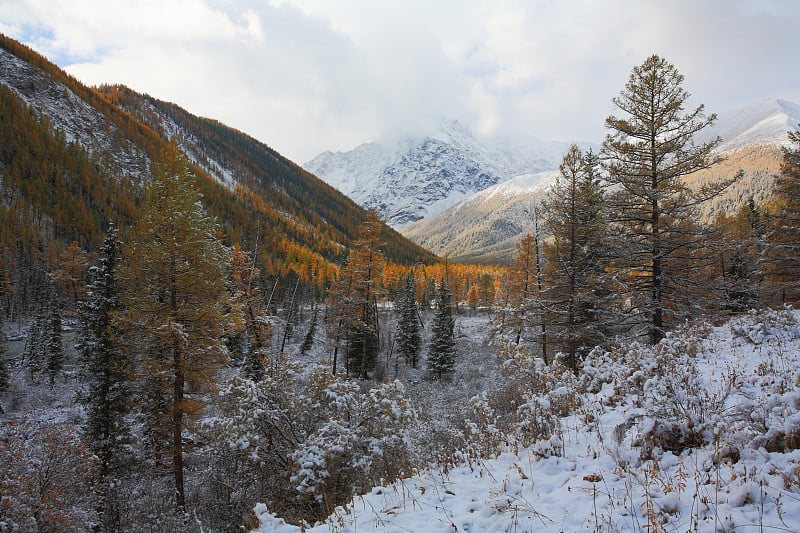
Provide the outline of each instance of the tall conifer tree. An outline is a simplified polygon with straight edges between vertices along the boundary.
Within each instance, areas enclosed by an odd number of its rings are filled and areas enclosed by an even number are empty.
[[[617,253],[628,271],[627,282],[637,332],[655,344],[663,337],[669,321],[689,316],[700,309],[700,298],[706,291],[698,285],[701,274],[714,260],[707,248],[712,231],[696,223],[698,204],[719,194],[730,182],[711,184],[696,190],[690,189],[682,179],[686,175],[709,167],[720,159],[711,152],[719,140],[696,144],[695,136],[715,120],[715,115],[705,117],[703,105],[689,111],[685,110],[689,96],[682,86],[684,78],[673,65],[654,54],[641,65],[634,68],[624,89],[612,102],[623,116],[608,116],[606,126],[611,131],[604,140],[602,155],[608,171],[607,181],[615,191],[610,197],[610,218],[620,230],[620,246]]]
[[[86,407],[87,417],[84,433],[101,462],[101,477],[108,473],[115,454],[127,436],[127,425],[124,419],[129,407],[131,368],[125,352],[119,347],[116,317],[121,309],[117,279],[119,256],[119,243],[116,229],[111,228],[102,246],[98,266],[91,267],[89,273],[90,281],[87,287],[85,300],[79,303],[79,325],[76,345],[81,363],[83,377],[88,386],[88,391],[80,398]]]
[[[605,214],[604,193],[596,171],[599,164],[598,159],[591,151],[584,156],[576,145],[572,145],[560,165],[560,174],[542,204],[545,225],[552,237],[551,241],[544,246],[544,254],[547,261],[546,273],[549,283],[544,299],[550,327],[550,337],[556,348],[564,353],[568,367],[576,369],[581,355],[602,340],[602,313],[609,303],[603,296],[609,294],[604,268],[603,252],[608,236]]]
[[[398,320],[396,339],[397,349],[408,365],[417,369],[422,342],[420,332],[420,325],[416,299],[416,281],[412,273],[407,275],[397,306]]]
[[[454,320],[452,316],[452,296],[447,281],[443,279],[436,295],[436,309],[431,327],[431,336],[427,359],[427,368],[430,375],[435,379],[440,380],[454,371],[455,360]]]
[[[216,382],[218,369],[229,360],[224,338],[238,328],[241,321],[238,305],[226,290],[231,253],[218,239],[219,226],[216,221],[205,213],[186,161],[172,146],[164,159],[166,163],[147,187],[145,206],[134,230],[131,245],[125,252],[126,266],[120,273],[124,286],[123,299],[129,330],[130,349],[136,352],[144,379],[143,405],[156,440],[167,439],[175,483],[176,507],[181,510],[185,509],[183,430],[204,405],[202,393]]]
[[[783,158],[780,176],[776,176],[777,210],[771,221],[771,230],[769,236],[769,247],[767,257],[767,268],[771,281],[780,292],[778,298],[781,303],[794,302],[800,299],[800,131],[791,131],[789,137],[792,146],[783,150]]]

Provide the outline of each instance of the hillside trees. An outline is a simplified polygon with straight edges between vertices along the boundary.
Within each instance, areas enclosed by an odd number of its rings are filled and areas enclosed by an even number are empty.
[[[620,230],[621,245],[617,252],[628,270],[627,283],[636,322],[633,326],[652,343],[658,343],[671,319],[689,316],[699,311],[697,279],[710,260],[706,250],[710,235],[709,230],[695,223],[698,204],[719,194],[730,182],[706,185],[695,191],[688,188],[680,179],[693,172],[707,168],[720,159],[711,153],[718,140],[695,145],[693,137],[715,120],[715,115],[704,117],[702,104],[690,112],[685,110],[689,95],[682,87],[684,78],[673,65],[654,54],[641,65],[634,68],[625,87],[613,102],[623,117],[609,116],[605,124],[611,131],[604,140],[602,154],[608,173],[608,183],[616,190],[610,197],[610,218]]]
[[[542,204],[544,223],[553,239],[544,245],[544,255],[548,265],[545,270],[548,286],[544,297],[551,343],[565,354],[567,366],[575,370],[583,353],[601,342],[603,337],[602,314],[608,307],[609,289],[604,286],[608,281],[604,268],[606,261],[603,251],[607,246],[608,228],[605,219],[605,196],[597,171],[600,162],[591,151],[584,156],[576,145],[572,145],[560,164],[560,174]]]
[[[202,394],[215,380],[220,366],[229,360],[224,338],[239,326],[238,306],[225,290],[231,252],[217,239],[219,227],[214,219],[204,213],[185,160],[174,152],[165,156],[166,163],[147,188],[143,212],[133,231],[130,244],[125,251],[126,264],[120,275],[125,289],[121,299],[126,308],[127,348],[138,357],[140,392],[147,421],[157,454],[164,448],[169,451],[174,479],[177,510],[183,510],[185,505],[183,454],[184,448],[182,431],[203,406]]]

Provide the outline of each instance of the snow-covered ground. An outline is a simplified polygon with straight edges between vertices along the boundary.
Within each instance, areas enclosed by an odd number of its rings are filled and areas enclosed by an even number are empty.
[[[731,532],[800,531],[800,332],[798,311],[762,311],[734,319],[721,327],[696,326],[670,336],[658,347],[630,346],[607,353],[594,352],[589,358],[584,373],[577,379],[567,379],[534,404],[545,411],[554,395],[578,394],[582,399],[569,415],[560,418],[551,438],[517,450],[512,438],[489,458],[467,453],[446,466],[428,469],[389,485],[376,488],[338,509],[324,522],[301,530],[311,532],[411,531],[416,532],[563,532],[596,531]],[[302,528],[283,522],[261,504],[255,508],[261,524],[259,532],[299,532]]]

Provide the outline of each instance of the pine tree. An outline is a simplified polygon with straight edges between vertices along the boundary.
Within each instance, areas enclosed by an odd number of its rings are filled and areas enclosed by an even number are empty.
[[[655,344],[663,337],[670,319],[682,319],[699,311],[704,289],[698,285],[702,273],[715,260],[709,249],[711,231],[696,224],[698,204],[719,194],[733,180],[705,186],[696,191],[690,189],[681,179],[686,175],[709,167],[720,159],[711,153],[718,140],[695,145],[694,136],[713,122],[715,114],[705,118],[702,105],[689,112],[683,111],[689,95],[682,87],[684,77],[667,61],[655,55],[634,69],[624,89],[612,102],[625,115],[621,118],[609,115],[605,124],[611,131],[604,141],[602,154],[606,163],[608,184],[616,190],[610,197],[610,218],[619,228],[621,245],[617,252],[628,273],[626,280],[639,333]]]
[[[782,303],[793,302],[800,299],[800,131],[793,131],[788,134],[793,147],[783,148],[783,158],[780,176],[776,176],[775,191],[778,199],[776,212],[770,221],[770,230],[768,238],[769,247],[767,255],[767,271],[772,285],[780,291],[778,300]]]
[[[143,406],[156,446],[166,444],[162,439],[167,439],[175,485],[177,510],[185,509],[183,430],[204,405],[202,393],[215,384],[219,369],[229,361],[224,339],[240,324],[239,306],[226,290],[231,253],[218,239],[219,224],[205,213],[186,161],[172,147],[164,159],[165,165],[148,185],[142,214],[134,229],[131,245],[124,252],[126,264],[120,275],[129,349],[137,354],[141,374]]]
[[[454,320],[452,316],[452,297],[446,280],[443,280],[437,292],[436,299],[436,308],[431,328],[431,337],[427,359],[427,369],[432,378],[439,380],[448,375],[453,371],[455,364]]]
[[[550,327],[550,338],[554,345],[565,354],[567,366],[575,370],[582,355],[601,341],[603,334],[601,314],[610,304],[603,296],[611,293],[605,285],[608,281],[604,271],[603,251],[608,237],[603,190],[596,171],[599,164],[597,158],[591,151],[584,156],[576,145],[572,145],[560,164],[560,174],[542,204],[545,225],[553,239],[543,247],[547,262],[546,275],[549,282],[544,298]]]
[[[83,377],[88,386],[88,391],[79,398],[86,407],[87,417],[83,432],[90,443],[93,451],[100,460],[102,478],[108,474],[113,458],[126,438],[128,432],[124,417],[128,413],[130,390],[131,369],[125,353],[118,345],[116,315],[121,311],[121,303],[119,299],[117,277],[119,254],[119,245],[117,232],[112,226],[102,246],[98,266],[91,267],[89,271],[90,281],[86,289],[86,298],[79,304],[78,313],[79,322],[76,343],[76,348],[79,355]]]
[[[41,309],[29,327],[27,334],[22,356],[24,365],[27,369],[31,380],[35,382],[39,373],[44,369],[44,362],[43,358],[44,354],[43,344],[45,339],[45,326],[46,314],[44,314],[44,309]]]
[[[300,354],[304,355],[310,350],[313,345],[315,337],[318,319],[318,311],[316,307],[315,307],[311,318],[308,330],[300,347]]]
[[[416,301],[416,281],[413,274],[409,274],[406,278],[403,288],[399,296],[397,308],[398,320],[396,338],[397,350],[403,357],[407,364],[417,369],[422,344],[419,317]]]

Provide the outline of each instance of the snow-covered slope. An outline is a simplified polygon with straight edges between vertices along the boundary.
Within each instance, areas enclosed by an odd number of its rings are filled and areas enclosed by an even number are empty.
[[[521,449],[508,446],[492,459],[465,455],[455,464],[427,469],[412,477],[379,487],[335,510],[324,523],[301,529],[273,516],[263,504],[255,508],[261,524],[258,533],[395,532],[587,532],[695,531],[700,533],[750,531],[800,531],[800,440],[800,389],[798,385],[800,358],[800,331],[797,312],[764,311],[737,318],[717,329],[704,324],[669,336],[656,347],[628,345],[612,353],[594,353],[577,379],[568,375],[535,403],[546,412],[561,398],[582,397],[573,414],[561,417],[551,438]]]
[[[362,145],[349,152],[341,153],[325,152],[306,163],[305,168],[346,194],[362,206],[375,209],[393,226],[400,227],[419,219],[433,216],[470,195],[517,175],[556,168],[567,147],[566,143],[550,143],[546,142],[522,143],[503,138],[485,142],[477,139],[457,121],[444,122],[439,131],[432,135],[420,138],[405,137],[393,143],[371,143]]]
[[[401,229],[403,235],[442,256],[446,256],[457,261],[485,263],[508,263],[514,254],[516,243],[521,235],[534,231],[533,208],[555,178],[557,171],[547,171],[539,173],[520,175],[483,190],[450,207],[435,217],[417,221]]]

